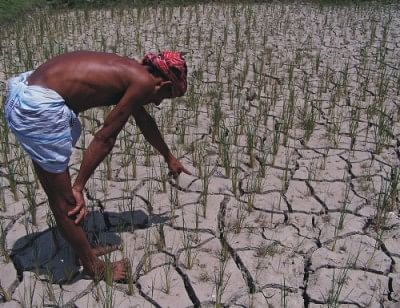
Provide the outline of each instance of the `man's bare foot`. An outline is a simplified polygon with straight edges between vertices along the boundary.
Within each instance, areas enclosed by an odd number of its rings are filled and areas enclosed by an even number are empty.
[[[130,271],[130,265],[129,260],[125,259],[115,262],[112,263],[112,281],[122,281],[126,280],[127,276],[127,271]]]
[[[104,280],[108,283],[113,281],[120,282],[126,282],[128,276],[131,270],[130,263],[128,259],[123,259],[109,264],[109,267],[107,267],[106,263],[100,260],[99,259],[96,265],[95,264],[96,269],[91,271],[84,269],[83,273],[96,281]]]
[[[94,253],[96,257],[102,256],[106,254],[120,249],[120,246],[118,245],[107,245],[105,246],[97,246],[92,248],[92,252]],[[81,266],[83,264],[77,255],[75,258],[75,263],[77,266]]]

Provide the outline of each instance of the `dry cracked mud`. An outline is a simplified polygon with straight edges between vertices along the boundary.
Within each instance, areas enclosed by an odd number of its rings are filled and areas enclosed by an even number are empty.
[[[85,192],[89,214],[83,226],[92,244],[118,244],[121,249],[104,257],[107,262],[125,257],[131,261],[132,274],[127,283],[96,283],[86,277],[75,261],[75,256],[56,228],[44,194],[32,172],[30,162],[1,121],[2,144],[0,160],[1,185],[0,290],[2,307],[64,306],[69,307],[378,307],[400,307],[400,222],[399,211],[400,151],[399,99],[400,87],[400,10],[397,4],[372,4],[337,6],[310,4],[223,4],[176,7],[154,7],[35,13],[23,23],[17,23],[2,35],[0,74],[3,95],[7,78],[19,72],[34,68],[48,58],[62,52],[81,49],[102,50],[140,58],[144,51],[163,49],[183,50],[189,65],[189,89],[186,96],[150,109],[173,152],[193,174],[168,179],[166,166],[157,153],[146,143],[132,120],[121,133],[113,151],[90,178]],[[72,177],[76,176],[84,150],[109,111],[106,107],[80,114],[83,132],[72,157],[70,168]]]

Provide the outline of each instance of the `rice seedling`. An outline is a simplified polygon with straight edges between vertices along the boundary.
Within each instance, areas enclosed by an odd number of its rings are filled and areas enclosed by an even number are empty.
[[[256,147],[256,137],[255,139],[256,133],[256,127],[253,126],[253,123],[247,123],[246,126],[247,146],[247,153],[249,157],[249,166],[250,168],[254,168],[255,164],[255,155],[254,151]]]
[[[226,273],[226,270],[229,259],[229,253],[224,245],[223,245],[218,253],[218,266],[215,271],[213,279],[215,291],[215,307],[222,307],[223,303],[222,298],[228,285],[231,275],[230,273]]]
[[[202,189],[200,197],[200,201],[202,206],[202,213],[204,218],[208,217],[207,216],[208,195],[209,184],[211,179],[211,177],[215,169],[211,169],[210,163],[205,161],[204,166],[204,173],[202,179]]]
[[[182,229],[183,231],[182,240],[184,259],[184,264],[187,269],[192,269],[196,261],[197,254],[192,247],[194,243],[193,237],[186,228],[185,225],[185,221],[183,213],[183,207],[182,209]]]
[[[0,294],[6,303],[7,302],[12,300],[12,296],[7,290],[2,287],[1,282],[0,285]]]
[[[166,257],[166,263],[163,267],[163,274],[164,274],[161,278],[162,282],[163,280],[163,285],[161,289],[165,294],[170,294],[171,292],[172,265],[169,260],[167,256]]]
[[[349,267],[347,267],[339,271],[339,275],[334,268],[333,273],[331,281],[331,287],[330,287],[327,299],[327,306],[330,307],[339,307],[340,303],[340,296],[342,292],[344,287],[346,286],[348,278]]]
[[[0,177],[0,211],[5,211],[6,209],[6,202],[5,195],[6,187],[4,182],[4,178],[2,177]]]
[[[344,225],[344,220],[346,215],[347,207],[349,204],[350,203],[349,196],[351,188],[350,185],[351,179],[347,177],[347,178],[344,179],[345,181],[346,186],[345,189],[343,196],[342,205],[340,214],[340,218],[339,220],[337,229],[340,230],[342,230]]]
[[[232,177],[231,176],[231,139],[229,130],[225,127],[224,127],[220,130],[219,143],[219,150],[220,156],[222,159],[222,164],[225,170],[225,176],[228,178]]]
[[[6,263],[10,262],[10,260],[11,260],[9,251],[7,247],[7,242],[6,237],[7,233],[5,227],[3,226],[3,222],[0,222],[0,253]]]

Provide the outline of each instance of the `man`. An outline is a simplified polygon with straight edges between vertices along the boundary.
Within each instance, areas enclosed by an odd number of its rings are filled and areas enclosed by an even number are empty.
[[[83,193],[86,182],[100,163],[113,148],[118,134],[132,115],[147,141],[163,155],[172,174],[176,176],[182,172],[190,174],[172,154],[163,139],[154,120],[146,111],[143,106],[152,103],[159,105],[163,99],[183,96],[187,88],[187,69],[185,61],[179,52],[163,52],[158,55],[149,52],[140,63],[132,59],[106,53],[80,51],[57,56],[40,66],[35,71],[22,74],[8,81],[8,94],[5,107],[5,113],[8,125],[32,160],[39,179],[48,197],[49,203],[60,231],[74,250],[87,273],[93,277],[104,278],[104,263],[97,256],[103,250],[91,248],[80,223],[87,214]],[[68,166],[72,149],[80,135],[80,123],[77,117],[79,112],[95,107],[116,105],[105,120],[103,127],[97,132],[84,154],[79,172],[72,187]],[[117,281],[126,278],[126,263],[122,260],[112,264],[113,280]]]

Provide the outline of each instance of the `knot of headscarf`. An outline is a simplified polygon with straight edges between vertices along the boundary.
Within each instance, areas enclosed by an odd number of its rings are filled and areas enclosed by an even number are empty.
[[[143,64],[152,66],[159,70],[162,75],[172,82],[172,95],[176,97],[184,95],[187,89],[187,68],[186,63],[180,52],[168,51],[163,51],[157,55],[153,53],[146,53],[143,59]]]

